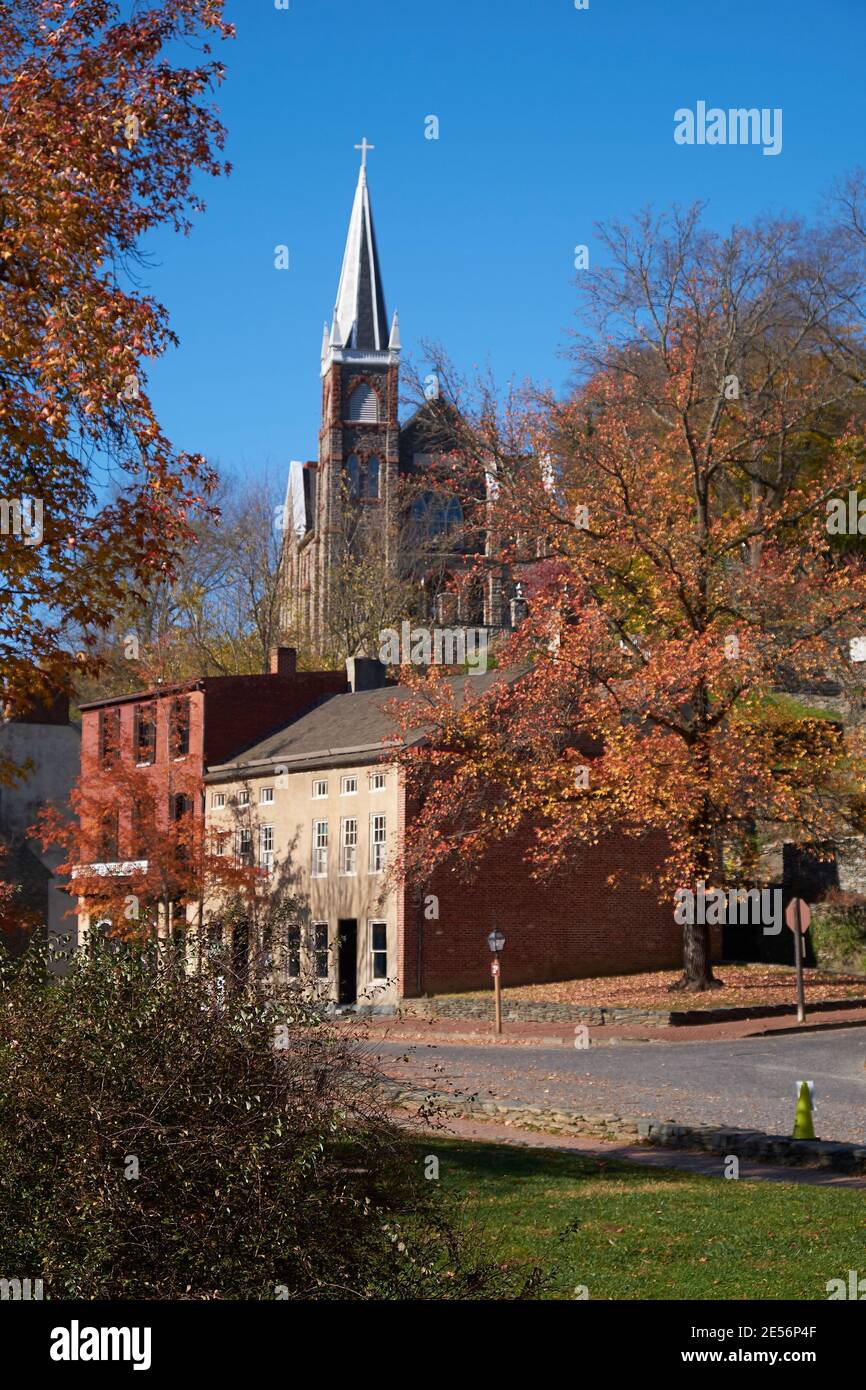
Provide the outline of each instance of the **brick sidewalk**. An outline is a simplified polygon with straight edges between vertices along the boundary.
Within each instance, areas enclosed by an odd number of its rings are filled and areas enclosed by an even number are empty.
[[[480,1141],[549,1149],[601,1160],[622,1161],[659,1169],[674,1169],[724,1179],[720,1156],[700,1152],[651,1148],[645,1145],[632,1145],[578,1136],[553,1135],[538,1131],[523,1132],[504,1124],[449,1116],[440,1128],[433,1130],[408,1117],[398,1122],[413,1130],[429,1136],[431,1149],[435,1149],[436,1135]],[[866,1188],[866,1177],[849,1175],[824,1169],[782,1166],[743,1157],[740,1161],[740,1179],[852,1188]]]
[[[383,1018],[361,1019],[349,1017],[336,1020],[336,1026],[360,1037],[391,1042],[421,1042],[440,1045],[455,1044],[537,1047],[574,1047],[577,1025],[504,1021],[501,1035],[495,1034],[493,1021],[442,1019],[426,1022],[417,1018]],[[789,1015],[760,1019],[736,1020],[731,1022],[675,1026],[645,1027],[634,1025],[588,1026],[587,1032],[594,1045],[619,1042],[676,1042],[732,1040],[793,1032],[804,1033],[843,1027],[866,1026],[866,1009],[836,1010],[822,1014],[816,1005],[803,1026],[797,1024],[795,1010]]]

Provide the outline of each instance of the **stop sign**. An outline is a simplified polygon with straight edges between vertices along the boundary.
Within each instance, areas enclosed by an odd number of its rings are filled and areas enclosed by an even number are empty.
[[[787,925],[794,933],[797,929],[797,910],[799,906],[800,929],[803,934],[808,930],[811,918],[811,912],[808,904],[801,899],[796,898],[791,900],[786,910],[785,917]]]

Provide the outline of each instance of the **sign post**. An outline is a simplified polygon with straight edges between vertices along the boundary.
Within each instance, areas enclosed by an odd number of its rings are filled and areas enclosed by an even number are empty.
[[[801,1024],[806,1021],[803,967],[803,937],[809,927],[811,916],[809,905],[799,898],[793,898],[786,910],[786,923],[794,935],[796,980],[797,1012],[797,1021]]]
[[[489,948],[493,954],[493,959],[491,963],[491,972],[494,982],[495,1010],[495,1032],[500,1035],[502,1030],[501,1007],[501,971],[499,955],[505,944],[505,937],[503,933],[495,930],[489,933],[487,940]]]

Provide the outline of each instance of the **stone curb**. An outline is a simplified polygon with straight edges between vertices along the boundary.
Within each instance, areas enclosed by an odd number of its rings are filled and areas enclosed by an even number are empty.
[[[588,1006],[534,1002],[506,1003],[502,1016],[509,1022],[575,1023],[596,1026],[623,1024],[665,1027],[690,1026],[797,1015],[795,1006],[787,1004],[756,1006],[722,1007],[713,1009],[669,1010],[624,1007]],[[491,1012],[490,1001],[438,999],[434,997],[428,1000],[403,1000],[395,1012],[397,1018],[477,1020],[488,1020]],[[866,996],[808,1004],[807,1011],[812,1015],[866,1007]]]
[[[371,1033],[369,1038],[394,1043],[421,1043],[438,1046],[461,1044],[516,1048],[546,1048],[553,1047],[571,1049],[575,1046],[574,1034],[563,1032],[555,1034],[532,1034],[504,1032],[498,1035],[491,1031],[439,1031],[434,1020],[415,1031],[383,1034]],[[731,1038],[716,1038],[712,1041],[738,1041],[803,1035],[866,1027],[866,1016],[854,1020],[832,1021],[820,1021],[807,1018],[806,1024],[780,1028],[752,1028]],[[610,1029],[610,1038],[598,1035],[593,1039],[593,1046],[607,1046],[612,1042],[636,1046],[653,1040],[647,1035],[623,1038],[618,1031]],[[683,1035],[680,1040],[682,1045],[691,1042],[705,1042],[706,1038],[694,1034]],[[674,1045],[676,1038],[666,1037],[662,1040]]]
[[[672,1148],[686,1149],[755,1158],[791,1166],[813,1166],[851,1174],[866,1173],[866,1146],[834,1141],[794,1140],[789,1136],[711,1125],[687,1125],[645,1117],[632,1118],[609,1113],[580,1113],[505,1101],[479,1101],[386,1082],[382,1088],[394,1106],[410,1111],[492,1119],[521,1128],[610,1140],[622,1140]]]

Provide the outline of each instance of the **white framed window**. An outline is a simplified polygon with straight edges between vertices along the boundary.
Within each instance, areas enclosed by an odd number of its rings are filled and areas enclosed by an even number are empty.
[[[271,804],[274,800],[274,791],[272,787],[264,787],[260,789],[259,800],[260,804]]]
[[[382,921],[372,921],[370,925],[370,935],[372,966],[372,979],[378,981],[386,980],[388,976],[387,933],[386,923]]]
[[[345,875],[356,875],[357,868],[358,821],[356,817],[346,817],[341,820],[341,833],[340,874]]]
[[[358,789],[358,779],[356,775],[349,775],[341,777],[341,795],[352,795],[357,793]]]
[[[312,786],[312,795],[313,799],[319,799],[326,798],[328,794],[328,783],[325,778],[320,780],[314,780]]]
[[[370,872],[374,873],[383,872],[385,865],[386,841],[386,815],[372,813],[370,817],[369,860]]]
[[[386,786],[386,772],[375,772],[370,775],[369,784],[369,788],[371,792],[383,791]]]
[[[248,806],[250,803],[250,792],[247,790],[237,792],[237,806]]]
[[[269,874],[273,872],[274,862],[274,827],[270,825],[260,827],[260,860],[262,867],[266,869]]]
[[[329,979],[328,923],[316,923],[313,927],[313,956],[314,973],[317,979]]]
[[[223,808],[225,805],[225,793],[219,792],[221,793],[213,793],[211,802],[212,808]]]
[[[328,820],[314,820],[312,841],[313,845],[312,862],[312,877],[326,877],[328,866]]]
[[[235,852],[237,856],[246,862],[250,859],[252,851],[252,830],[248,827],[243,827],[236,832],[235,839]]]

